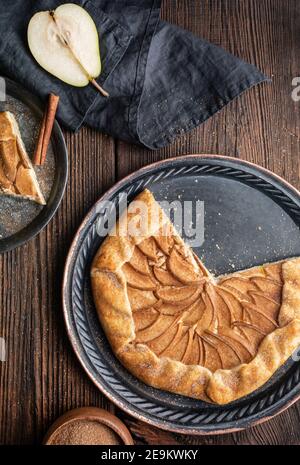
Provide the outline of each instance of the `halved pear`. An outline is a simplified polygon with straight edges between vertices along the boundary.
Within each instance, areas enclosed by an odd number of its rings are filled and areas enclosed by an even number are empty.
[[[60,6],[53,11],[44,11],[36,13],[29,22],[27,35],[29,47],[32,54],[38,63],[47,71],[68,84],[79,87],[85,86],[91,82],[94,85],[107,96],[108,94],[96,83],[95,78],[99,76],[101,71],[101,62],[100,57],[98,32],[94,21],[85,9],[77,5],[71,3],[67,3]]]

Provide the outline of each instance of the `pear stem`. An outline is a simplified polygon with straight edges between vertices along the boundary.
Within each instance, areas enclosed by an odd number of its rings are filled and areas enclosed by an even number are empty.
[[[108,97],[109,97],[109,93],[102,88],[96,81],[95,79],[91,79],[90,82],[103,96]]]
[[[52,10],[50,10],[49,13],[56,26],[58,34],[59,37],[62,42],[69,50],[73,56],[73,57],[78,64],[81,68],[84,73],[87,77],[89,81],[101,94],[107,98],[109,97],[109,96],[108,92],[103,89],[96,81],[93,77],[89,75],[88,71],[87,71],[75,52],[69,42],[68,39],[60,29],[59,25],[57,23],[55,16],[55,12]]]

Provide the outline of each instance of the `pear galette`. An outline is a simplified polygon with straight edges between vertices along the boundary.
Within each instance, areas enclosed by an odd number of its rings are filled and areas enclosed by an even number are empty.
[[[24,198],[34,201],[45,206],[45,200],[39,186],[37,178],[30,159],[29,158],[22,140],[18,125],[16,120],[10,111],[0,112],[0,194],[4,194],[17,197]]]
[[[180,237],[149,191],[145,190],[135,199],[147,206],[147,219],[139,235],[126,233],[125,225],[133,222],[136,226],[141,224],[141,210],[128,208],[117,224],[114,235],[109,235],[101,246],[93,262],[91,273],[93,294],[100,320],[114,352],[126,368],[144,382],[154,387],[183,395],[221,404],[227,403],[250,393],[264,384],[300,345],[300,258],[289,259],[214,278]]]

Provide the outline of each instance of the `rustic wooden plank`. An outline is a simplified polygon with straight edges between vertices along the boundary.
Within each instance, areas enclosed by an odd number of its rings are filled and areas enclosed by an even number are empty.
[[[62,316],[60,293],[64,263],[70,243],[83,217],[96,200],[115,181],[115,165],[114,142],[109,138],[89,129],[84,128],[76,135],[65,133],[69,153],[70,173],[67,189],[62,203],[52,222],[35,240],[12,252],[0,256],[1,296],[0,319],[1,336],[7,340],[7,363],[0,363],[0,443],[30,443],[40,441],[47,428],[59,415],[71,408],[88,405],[103,406],[111,410],[112,406],[97,390],[84,373],[74,355],[67,337]]]
[[[72,238],[84,215],[98,197],[118,179],[151,162],[187,153],[220,153],[248,160],[269,168],[299,188],[299,127],[300,103],[294,103],[291,98],[291,79],[299,74],[298,61],[300,44],[298,28],[300,12],[300,3],[296,0],[191,0],[167,0],[163,3],[162,18],[187,29],[217,44],[260,67],[274,81],[247,92],[199,128],[181,137],[169,147],[158,151],[151,151],[121,142],[114,142],[111,138],[85,128],[75,135],[65,132],[70,158],[70,175],[66,194],[58,212],[48,227],[34,240],[17,250],[0,256],[0,335],[7,340],[8,363],[0,363],[0,443],[28,443],[39,442],[50,423],[68,409],[85,405],[99,405],[114,411],[112,404],[102,396],[88,379],[72,352],[64,327],[61,310],[60,291],[64,261]],[[269,422],[246,431],[228,435],[199,437],[171,435],[169,441],[187,444],[300,444],[299,403]],[[137,442],[153,442],[153,435],[162,435],[153,428],[151,434],[135,421],[117,411],[140,435],[135,435]]]

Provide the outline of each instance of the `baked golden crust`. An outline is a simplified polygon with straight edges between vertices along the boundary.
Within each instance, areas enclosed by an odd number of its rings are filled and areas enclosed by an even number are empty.
[[[292,354],[300,345],[300,320],[294,320],[285,326],[274,331],[266,336],[260,344],[257,354],[253,360],[247,364],[240,365],[230,370],[218,370],[214,373],[209,382],[207,388],[207,393],[214,402],[221,404],[225,404],[244,396],[252,392],[267,382],[276,371]]]
[[[45,200],[41,191],[31,162],[28,156],[19,131],[18,125],[12,113],[7,112],[0,112],[0,193],[8,195],[26,198],[34,201],[43,205],[45,204]]]
[[[129,208],[117,224],[116,235],[107,237],[94,258],[91,273],[93,294],[100,320],[114,352],[123,364],[137,377],[153,387],[204,400],[224,404],[246,395],[263,385],[300,345],[300,259],[296,258],[255,268],[214,279],[184,243],[149,191],[145,190],[135,199],[146,207],[146,219],[144,228],[140,235],[126,234],[126,221],[140,225],[141,209]]]

